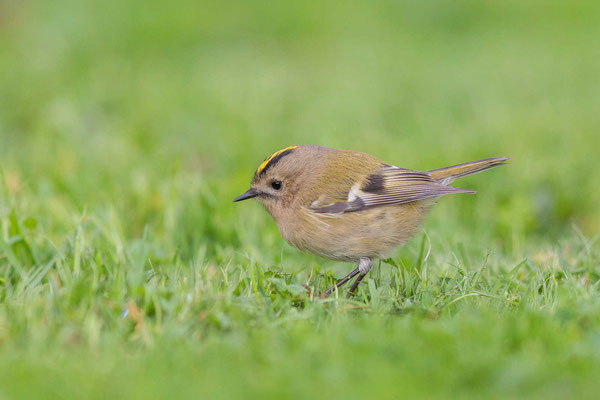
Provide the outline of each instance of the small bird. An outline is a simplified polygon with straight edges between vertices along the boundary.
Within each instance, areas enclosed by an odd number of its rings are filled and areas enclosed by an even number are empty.
[[[255,172],[250,189],[232,201],[236,202],[256,197],[273,218],[283,239],[297,249],[329,259],[356,262],[358,267],[319,296],[326,297],[358,274],[348,293],[350,297],[371,268],[374,259],[384,258],[395,248],[403,244],[418,232],[425,216],[438,197],[454,193],[475,193],[475,191],[448,186],[456,179],[483,171],[504,164],[510,157],[490,158],[423,172],[419,172],[390,165],[366,153],[336,149],[313,145],[294,145],[275,152],[264,160]]]

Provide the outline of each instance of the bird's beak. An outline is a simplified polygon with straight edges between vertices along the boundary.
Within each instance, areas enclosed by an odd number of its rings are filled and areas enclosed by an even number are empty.
[[[251,188],[244,193],[234,199],[233,202],[236,202],[252,198],[258,195],[258,191],[253,188]]]

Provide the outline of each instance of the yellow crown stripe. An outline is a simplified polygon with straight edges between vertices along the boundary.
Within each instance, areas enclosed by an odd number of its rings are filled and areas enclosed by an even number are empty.
[[[297,145],[293,145],[280,150],[274,153],[267,158],[261,163],[256,172],[256,174],[260,174],[262,170],[266,169],[265,168],[271,160],[277,156],[285,151],[297,148],[298,147]]]

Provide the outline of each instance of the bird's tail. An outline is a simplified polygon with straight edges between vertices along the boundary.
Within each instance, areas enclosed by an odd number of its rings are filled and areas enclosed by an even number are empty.
[[[489,158],[477,161],[469,162],[438,169],[426,172],[434,179],[443,184],[450,184],[456,179],[460,178],[480,172],[481,172],[494,167],[505,164],[511,157],[499,157],[495,158]]]

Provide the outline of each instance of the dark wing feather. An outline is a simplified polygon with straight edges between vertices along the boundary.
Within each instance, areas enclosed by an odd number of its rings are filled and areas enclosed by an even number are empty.
[[[390,205],[397,205],[453,193],[474,193],[473,191],[444,185],[436,181],[426,173],[419,172],[395,167],[384,167],[367,176],[364,181],[359,183],[350,190],[347,201],[330,204],[313,208],[312,211],[316,213],[336,214],[357,211],[372,207]]]

